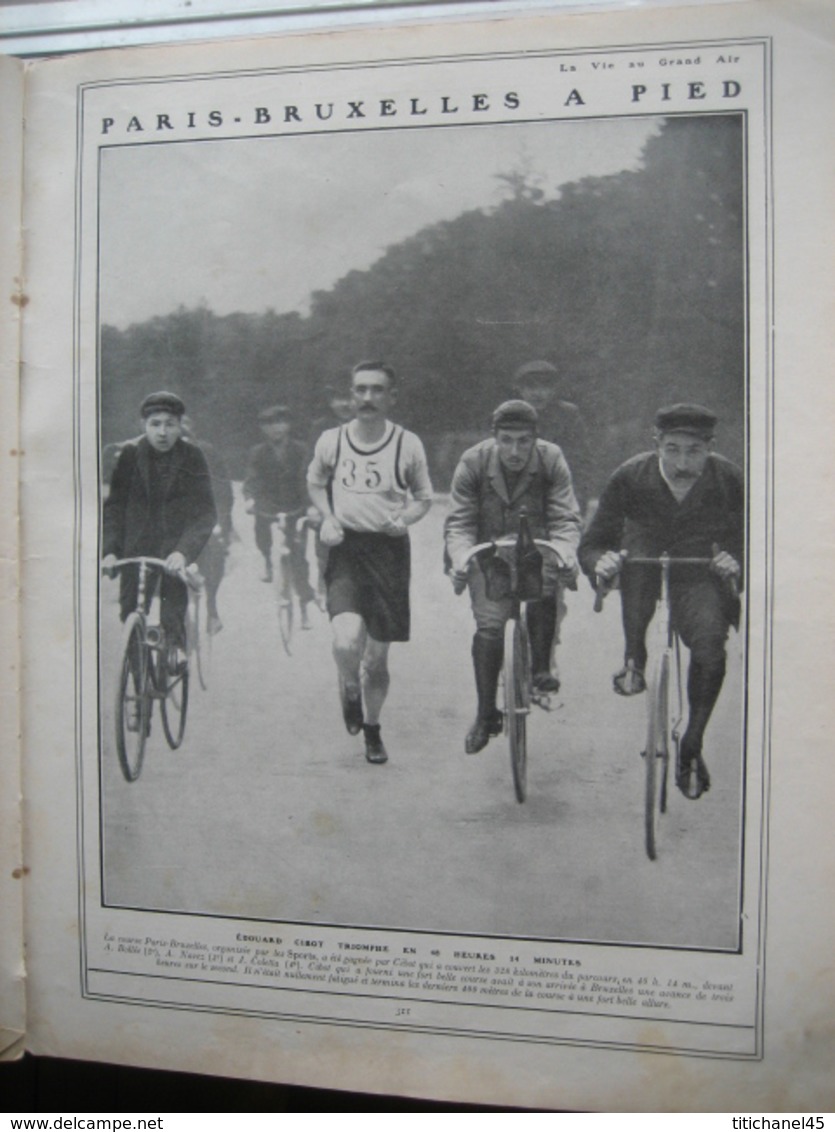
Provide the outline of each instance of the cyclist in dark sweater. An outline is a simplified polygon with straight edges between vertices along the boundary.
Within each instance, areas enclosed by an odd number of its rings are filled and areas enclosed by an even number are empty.
[[[176,576],[196,561],[209,538],[217,518],[209,470],[202,451],[182,438],[182,418],[186,410],[180,397],[168,392],[158,392],[145,397],[140,409],[145,435],[123,445],[112,476],[109,494],[104,506],[102,545],[104,570],[108,570],[118,558],[145,556],[165,559],[167,573],[160,581],[161,619],[171,648],[182,648],[185,643],[184,619],[187,603],[187,589]],[[123,622],[137,605],[138,567],[132,566],[120,571],[120,609]]]
[[[671,570],[670,597],[673,623],[690,652],[688,679],[689,719],[681,744],[677,781],[684,791],[692,762],[696,763],[700,794],[710,787],[709,773],[702,757],[703,736],[724,680],[728,629],[739,622],[738,588],[744,549],[744,488],[742,472],[734,463],[711,451],[717,416],[701,406],[681,403],[659,410],[655,418],[655,450],[633,457],[616,469],[600,496],[599,507],[579,546],[580,566],[594,584],[597,579],[612,585],[619,577],[625,642],[625,665],[613,678],[615,692],[625,696],[645,691],[646,632],[659,596],[660,573],[654,566],[640,566],[622,571],[624,557],[656,557],[665,552],[672,557],[702,557],[710,559],[710,568],[682,565]]]

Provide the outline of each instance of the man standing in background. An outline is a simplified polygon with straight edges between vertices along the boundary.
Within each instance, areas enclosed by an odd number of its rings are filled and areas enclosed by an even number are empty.
[[[265,441],[251,449],[243,489],[248,512],[255,515],[255,542],[266,563],[262,581],[272,582],[272,523],[279,513],[287,514],[288,520],[286,531],[293,583],[300,602],[302,628],[309,627],[307,605],[315,598],[309,579],[309,569],[304,550],[304,541],[297,536],[294,522],[304,514],[307,504],[305,476],[307,452],[304,444],[292,438],[292,413],[286,405],[275,405],[264,409],[257,416]]]
[[[574,492],[583,514],[590,503],[594,506],[595,478],[586,424],[578,406],[570,400],[567,380],[553,364],[543,360],[536,360],[524,364],[516,370],[513,380],[513,395],[528,403],[536,410],[538,438],[557,445],[561,450],[571,471]]]
[[[309,432],[309,447],[312,452],[319,437],[323,432],[349,422],[354,417],[354,405],[350,387],[347,380],[343,378],[343,384],[333,383],[325,386],[324,391],[329,411],[314,419]]]

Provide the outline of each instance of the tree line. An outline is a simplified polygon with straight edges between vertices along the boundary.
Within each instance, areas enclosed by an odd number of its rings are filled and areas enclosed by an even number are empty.
[[[741,462],[745,405],[745,283],[742,118],[730,114],[669,118],[646,144],[639,169],[564,185],[555,197],[514,169],[503,177],[507,197],[493,209],[472,210],[427,228],[388,249],[367,271],[351,270],[329,290],[313,293],[309,315],[271,310],[218,316],[204,306],[180,309],[121,330],[104,325],[101,332],[101,404],[103,444],[137,433],[137,405],[151,388],[171,388],[183,396],[202,436],[221,446],[234,473],[240,476],[248,447],[258,439],[256,416],[262,406],[279,401],[293,405],[302,437],[324,406],[326,385],[347,383],[350,366],[363,357],[385,358],[401,375],[397,417],[424,438],[439,488],[446,488],[455,456],[465,444],[486,433],[491,409],[509,394],[512,372],[525,361],[545,357],[565,373],[571,396],[585,416],[603,480],[619,461],[646,446],[655,408],[675,400],[695,400],[708,404],[721,417],[720,449]]]

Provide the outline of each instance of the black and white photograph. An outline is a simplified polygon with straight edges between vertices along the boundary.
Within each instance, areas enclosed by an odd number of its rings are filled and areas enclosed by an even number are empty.
[[[832,835],[826,643],[831,637],[825,493],[831,478],[831,187],[831,22],[814,0],[738,2],[585,14],[492,12],[486,17],[312,31],[82,54],[3,67],[21,152],[3,183],[20,186],[20,252],[7,279],[17,344],[1,361],[20,397],[19,428],[6,427],[18,519],[2,527],[20,594],[3,702],[20,708],[20,765],[4,769],[4,880],[15,932],[0,991],[26,1014],[5,1029],[35,1054],[338,1089],[549,1109],[798,1110],[829,1096]]]
[[[98,284],[103,583],[100,610],[101,869],[106,906],[331,925],[724,951],[740,949],[746,748],[744,730],[747,341],[745,195],[746,133],[743,113],[630,114],[596,119],[422,125],[417,111],[402,128],[357,129],[331,101],[312,109],[333,131],[167,142],[167,127],[144,145],[145,123],[104,122],[99,172]]]

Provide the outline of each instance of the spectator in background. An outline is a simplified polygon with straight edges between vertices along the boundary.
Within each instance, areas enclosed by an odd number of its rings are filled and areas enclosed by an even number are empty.
[[[347,424],[354,416],[354,407],[352,395],[347,380],[343,385],[337,384],[329,384],[325,386],[324,391],[328,406],[328,412],[319,416],[313,421],[309,433],[309,447],[311,454],[320,435],[329,429],[336,428],[343,424]]]
[[[539,438],[558,445],[570,467],[575,494],[582,513],[594,507],[595,471],[592,460],[586,424],[577,405],[568,399],[568,385],[566,377],[552,364],[543,360],[536,360],[524,364],[516,370],[513,380],[513,395],[533,406],[537,413]]]
[[[304,542],[296,533],[296,520],[305,513],[307,506],[306,472],[308,461],[307,448],[303,443],[292,438],[292,413],[286,405],[273,405],[258,413],[258,423],[266,440],[251,450],[243,490],[248,512],[255,516],[255,542],[266,563],[262,581],[272,582],[272,522],[280,512],[288,516],[286,531],[293,583],[300,602],[302,628],[309,628],[307,605],[315,598],[309,579],[309,569],[304,550]]]

